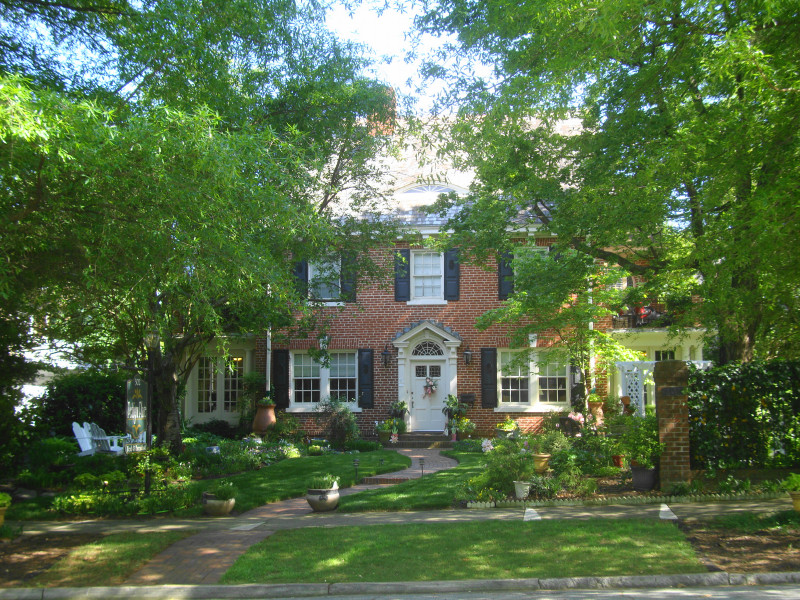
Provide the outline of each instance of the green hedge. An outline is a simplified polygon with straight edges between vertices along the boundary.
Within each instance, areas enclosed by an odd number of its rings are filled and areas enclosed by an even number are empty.
[[[800,465],[800,361],[759,361],[747,363],[736,363],[704,371],[693,368],[690,375],[689,412],[692,468],[786,467]]]

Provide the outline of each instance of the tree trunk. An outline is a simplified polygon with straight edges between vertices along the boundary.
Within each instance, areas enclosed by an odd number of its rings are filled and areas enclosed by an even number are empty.
[[[168,353],[162,356],[159,351],[154,374],[155,386],[153,402],[154,410],[158,417],[157,426],[158,445],[167,448],[171,454],[178,454],[182,448],[181,423],[177,394],[178,383],[177,366],[174,354]]]

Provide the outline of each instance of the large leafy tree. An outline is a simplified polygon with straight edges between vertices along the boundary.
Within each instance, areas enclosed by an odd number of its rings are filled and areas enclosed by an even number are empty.
[[[138,3],[67,2],[57,4],[21,1],[4,4],[5,75],[0,83],[0,154],[2,158],[0,295],[6,315],[28,312],[37,318],[39,332],[76,343],[83,358],[95,362],[125,360],[132,369],[145,365],[144,335],[157,330],[162,341],[155,354],[159,439],[177,448],[181,437],[176,390],[209,340],[286,324],[293,306],[301,302],[290,277],[293,260],[347,247],[352,253],[370,245],[389,228],[382,222],[358,220],[354,216],[373,209],[374,188],[381,175],[369,160],[387,141],[381,133],[393,118],[392,98],[384,87],[359,75],[362,64],[351,47],[341,45],[320,28],[321,13],[314,7],[279,1],[161,2]],[[45,37],[44,41],[28,35],[34,25]],[[57,49],[75,49],[68,61]]]
[[[543,228],[559,235],[559,244],[622,269],[646,282],[636,293],[679,302],[685,325],[701,323],[719,336],[720,361],[749,360],[756,354],[797,353],[798,265],[798,202],[800,95],[800,15],[795,2],[751,0],[739,2],[691,0],[618,1],[532,0],[523,2],[442,0],[429,3],[417,25],[426,32],[455,34],[454,55],[492,65],[492,74],[481,79],[463,70],[431,67],[430,74],[457,77],[446,100],[459,103],[459,118],[448,133],[466,165],[475,168],[478,179],[454,228],[486,249],[504,247],[521,209],[528,209]]]

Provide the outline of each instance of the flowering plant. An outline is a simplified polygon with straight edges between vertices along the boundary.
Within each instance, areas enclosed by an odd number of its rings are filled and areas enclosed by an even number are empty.
[[[481,443],[481,448],[484,453],[490,452],[493,448],[493,444],[491,440],[489,439],[483,439]]]
[[[399,439],[399,435],[396,433],[392,433],[390,437],[390,443],[394,444],[398,443]]]
[[[573,411],[568,414],[568,418],[574,421],[580,425],[582,426],[585,422],[585,418],[583,414],[578,412]]]
[[[510,415],[502,422],[496,424],[496,428],[507,431],[512,431],[518,428],[518,424],[512,419]]]

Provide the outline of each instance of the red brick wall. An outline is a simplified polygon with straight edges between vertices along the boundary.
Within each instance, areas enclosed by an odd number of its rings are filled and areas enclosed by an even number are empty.
[[[688,404],[685,389],[688,384],[688,367],[684,361],[664,361],[656,363],[654,371],[654,378],[656,390],[656,402],[660,441],[665,445],[660,462],[660,472],[661,488],[666,491],[671,484],[690,481],[690,467]]]
[[[364,436],[371,436],[374,432],[374,422],[386,418],[390,404],[397,399],[397,353],[391,342],[403,329],[416,322],[429,319],[449,327],[462,337],[463,342],[458,352],[458,394],[472,393],[477,400],[466,416],[478,425],[475,435],[488,435],[493,433],[495,424],[505,419],[505,414],[481,408],[480,379],[480,347],[503,348],[509,346],[508,326],[493,326],[481,332],[475,328],[475,320],[485,312],[500,305],[496,265],[492,263],[485,268],[467,264],[460,264],[460,299],[443,305],[408,305],[404,302],[395,302],[393,284],[359,281],[357,303],[339,307],[328,307],[323,310],[332,318],[329,331],[330,339],[329,350],[372,348],[375,353],[374,376],[375,406],[358,414],[359,425]],[[543,415],[510,413],[525,431],[533,431],[541,425]],[[273,344],[273,348],[305,349],[317,346],[317,336],[312,333],[307,339],[294,339],[285,345]],[[391,250],[375,251],[375,258],[391,271],[394,259]],[[264,372],[266,351],[264,340],[259,340],[256,353],[256,368]],[[308,429],[309,433],[318,433],[312,416],[297,415]],[[392,353],[390,366],[384,368],[381,353],[386,345]],[[463,351],[468,345],[474,356],[469,366],[464,363]],[[546,246],[555,241],[551,239],[539,239],[536,244]]]

